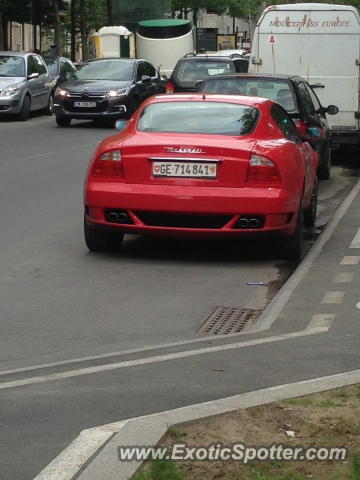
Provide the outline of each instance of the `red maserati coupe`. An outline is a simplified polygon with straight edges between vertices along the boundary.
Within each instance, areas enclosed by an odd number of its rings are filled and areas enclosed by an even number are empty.
[[[84,229],[86,246],[93,251],[120,249],[125,234],[195,237],[243,237],[247,235],[274,235],[284,258],[297,259],[301,256],[302,224],[313,225],[316,219],[317,201],[317,176],[318,156],[306,139],[318,134],[312,126],[302,137],[287,113],[279,104],[267,99],[256,97],[196,93],[188,94],[154,96],[143,103],[119,133],[104,140],[96,150],[90,163],[85,184],[85,208]]]

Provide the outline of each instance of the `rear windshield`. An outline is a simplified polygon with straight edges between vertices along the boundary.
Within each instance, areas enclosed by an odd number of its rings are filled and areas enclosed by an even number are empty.
[[[205,77],[214,75],[219,74],[236,71],[231,62],[227,62],[211,60],[210,59],[207,61],[185,61],[181,62],[176,72],[176,76],[179,82],[194,82],[203,80]]]
[[[237,136],[247,134],[253,130],[256,124],[259,114],[256,108],[238,104],[215,102],[196,101],[192,102],[183,101],[179,102],[174,101],[153,104],[146,107],[142,112],[137,125],[138,131],[151,132],[190,133],[196,134],[225,135]]]
[[[232,77],[233,78],[211,78],[204,82],[200,90],[207,93],[234,94],[240,95],[259,96],[267,98],[279,102],[288,113],[298,112],[295,95],[288,80],[278,80],[268,79]]]
[[[25,63],[23,57],[14,56],[0,55],[0,77],[25,77]]]
[[[76,73],[76,77],[81,80],[108,80],[129,81],[133,78],[134,64],[130,62],[118,60],[103,60],[99,61],[91,62],[82,65]]]

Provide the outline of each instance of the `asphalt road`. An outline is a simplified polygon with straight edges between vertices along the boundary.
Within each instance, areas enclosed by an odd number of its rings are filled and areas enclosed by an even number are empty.
[[[185,242],[127,237],[122,254],[95,254],[87,252],[82,237],[82,185],[91,154],[99,140],[113,133],[110,128],[100,128],[91,123],[74,122],[69,129],[56,128],[54,119],[38,116],[25,123],[0,121],[0,210],[1,226],[0,249],[0,330],[0,372],[86,357],[199,338],[196,331],[216,306],[262,309],[296,265],[273,259],[266,245],[241,242]],[[181,372],[191,372],[192,359],[164,368],[144,366],[133,373],[108,374],[81,378],[0,391],[0,422],[2,430],[1,461],[1,480],[30,480],[84,428],[140,414],[245,391],[252,379],[252,372],[248,371],[239,388],[239,372],[232,366],[226,375],[234,376],[233,389],[226,380],[218,387],[211,375],[203,378],[198,370],[188,383],[175,383]],[[309,246],[356,179],[350,153],[338,152],[331,181],[321,183],[321,204],[317,228],[306,233]],[[267,374],[260,375],[257,365],[258,386],[268,386]],[[250,287],[248,281],[262,281],[264,286]],[[216,365],[219,358],[212,357],[202,361]],[[277,351],[275,362],[281,362],[283,356]],[[290,369],[287,375],[299,375]]]

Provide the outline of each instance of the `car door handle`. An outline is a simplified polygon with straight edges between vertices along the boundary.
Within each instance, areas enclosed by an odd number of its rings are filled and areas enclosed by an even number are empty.
[[[309,85],[313,88],[325,88],[325,85],[318,83],[316,84]]]

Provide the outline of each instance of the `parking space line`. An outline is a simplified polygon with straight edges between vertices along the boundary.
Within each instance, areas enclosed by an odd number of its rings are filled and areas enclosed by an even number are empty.
[[[352,241],[349,248],[360,248],[360,228],[359,228]]]
[[[356,265],[358,264],[360,260],[360,256],[344,256],[340,263],[340,265]]]
[[[342,302],[345,294],[347,292],[341,291],[327,291],[324,295],[321,301],[321,303],[334,304],[338,304]]]
[[[335,274],[335,275],[333,279],[333,283],[351,283],[354,277],[354,273],[348,272],[342,272]]]

